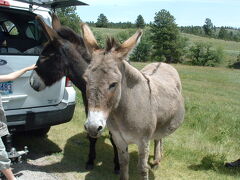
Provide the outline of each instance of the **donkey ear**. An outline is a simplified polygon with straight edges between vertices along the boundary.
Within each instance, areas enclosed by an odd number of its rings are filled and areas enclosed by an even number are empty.
[[[59,37],[56,32],[55,30],[54,30],[45,23],[40,16],[36,16],[36,20],[41,24],[44,32],[48,37],[49,40],[52,41],[57,38],[59,38]]]
[[[57,30],[61,28],[61,24],[59,19],[56,14],[53,13],[52,16],[52,26],[54,30]]]
[[[83,39],[85,44],[90,52],[91,53],[93,53],[93,51],[100,49],[94,36],[91,30],[87,24],[83,23],[81,23],[81,27],[83,35]]]
[[[120,57],[124,58],[128,56],[137,45],[140,41],[141,37],[143,33],[143,31],[139,29],[136,33],[127,40],[122,44],[121,45],[120,47],[116,49],[116,51]]]

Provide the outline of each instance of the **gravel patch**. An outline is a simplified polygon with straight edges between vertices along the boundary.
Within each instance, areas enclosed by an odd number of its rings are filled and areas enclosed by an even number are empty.
[[[18,180],[58,180],[63,179],[54,174],[55,173],[44,172],[44,170],[40,167],[51,164],[47,159],[48,159],[46,155],[45,157],[36,158],[35,157],[33,161],[32,159],[23,161],[22,163],[14,164],[11,166],[13,169],[13,171]]]

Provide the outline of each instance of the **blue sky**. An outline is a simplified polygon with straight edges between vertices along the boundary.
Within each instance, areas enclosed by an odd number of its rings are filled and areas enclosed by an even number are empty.
[[[155,13],[163,9],[168,10],[175,18],[177,24],[181,26],[190,25],[198,25],[202,26],[206,18],[210,18],[215,26],[225,26],[240,27],[240,0],[80,0],[87,3],[91,6],[81,6],[77,8],[77,12],[80,17],[84,21],[92,21],[96,22],[99,15],[102,13],[107,17],[109,21],[114,22],[125,22],[127,21],[134,22],[139,14],[141,14],[146,22],[150,23],[149,22],[154,20]]]

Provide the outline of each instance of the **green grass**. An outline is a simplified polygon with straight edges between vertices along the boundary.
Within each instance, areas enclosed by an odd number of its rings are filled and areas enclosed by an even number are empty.
[[[92,28],[93,34],[94,34],[99,46],[100,45],[103,48],[105,48],[105,44],[107,36],[108,37],[114,37],[118,39],[121,43],[127,39],[132,35],[135,33],[136,29],[117,29],[101,28]]]
[[[206,180],[231,180],[240,178],[240,169],[236,169],[230,170],[224,167],[224,162],[235,160],[240,157],[239,148],[240,126],[240,71],[222,68],[197,67],[181,65],[174,65],[179,72],[182,80],[186,111],[185,120],[181,127],[175,133],[164,139],[164,156],[161,165],[158,170],[150,170],[150,179],[161,180],[159,179],[176,180],[190,180],[195,179]],[[73,119],[68,123],[52,127],[46,139],[29,138],[25,139],[26,144],[29,145],[32,152],[44,152],[51,155],[46,158],[52,163],[41,167],[43,171],[56,173],[63,179],[69,179],[106,180],[119,179],[113,172],[113,154],[109,139],[107,129],[97,144],[97,156],[95,169],[90,172],[84,170],[84,168],[88,153],[88,141],[85,133],[83,129],[83,125],[85,118],[83,107],[79,91],[77,91],[77,107]],[[130,179],[135,180],[139,179],[138,173],[136,168],[137,162],[137,149],[135,145],[130,145]],[[142,63],[133,63],[137,68],[141,68],[147,64]],[[153,144],[151,144],[151,154],[150,158],[152,158],[153,152]]]
[[[116,29],[102,28],[92,28],[93,30],[94,35],[96,33],[100,33],[104,35],[105,36],[114,36],[119,33],[126,31],[126,29]]]

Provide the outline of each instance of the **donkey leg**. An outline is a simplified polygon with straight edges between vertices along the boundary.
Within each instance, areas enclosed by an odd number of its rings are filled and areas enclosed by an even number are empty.
[[[163,148],[162,139],[158,140],[154,140],[154,160],[152,166],[152,168],[156,169],[159,165],[162,157],[163,155]]]
[[[149,167],[148,163],[149,151],[149,141],[143,141],[142,143],[138,145],[139,152],[138,167],[141,175],[141,179],[143,180],[147,180],[149,179],[148,177]]]
[[[128,148],[126,144],[124,147],[122,147],[118,148],[118,154],[120,166],[120,180],[128,180],[129,178],[129,159]]]
[[[110,136],[110,140],[114,150],[114,172],[115,174],[119,174],[120,172],[120,168],[118,154],[117,148],[113,140],[111,132],[109,131]]]
[[[124,140],[122,139],[120,134],[116,133],[112,133],[113,136],[112,136],[117,148],[118,155],[120,167],[120,180],[128,180],[129,178],[129,161],[128,146]]]
[[[97,138],[93,138],[89,136],[88,135],[89,143],[89,151],[88,160],[86,164],[86,169],[88,170],[92,170],[94,166],[94,161],[96,157],[96,151],[95,149]]]

